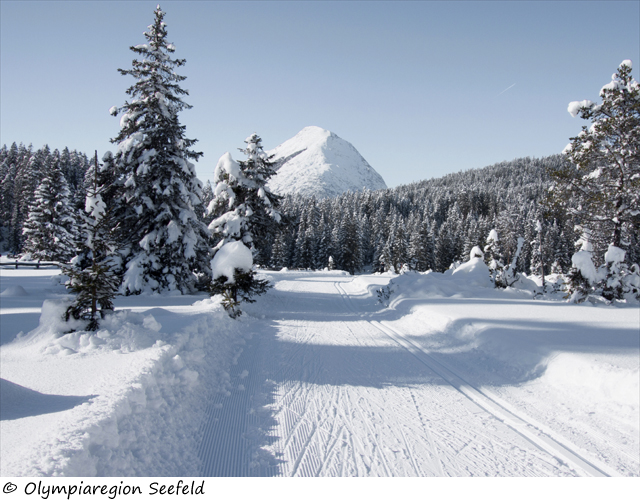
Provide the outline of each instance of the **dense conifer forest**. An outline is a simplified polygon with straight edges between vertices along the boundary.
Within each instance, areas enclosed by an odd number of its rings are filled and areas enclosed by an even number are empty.
[[[545,274],[569,272],[575,242],[580,238],[562,210],[553,210],[546,198],[553,183],[548,172],[561,168],[566,160],[561,154],[539,159],[523,158],[379,191],[349,192],[335,198],[318,200],[289,195],[280,203],[284,222],[276,232],[260,240],[258,261],[263,267],[317,269],[333,266],[353,273],[365,270],[382,271],[408,269],[420,271],[432,270],[442,272],[455,262],[468,260],[470,251],[475,245],[484,248],[491,229],[497,230],[503,259],[509,263],[516,252],[518,237],[524,237],[524,244],[517,262],[517,271],[540,275],[540,262],[544,263]],[[33,152],[31,147],[14,144],[0,148],[0,169],[2,181],[2,243],[6,251],[16,254],[24,251],[22,231],[38,186],[46,170],[58,164],[70,189],[69,204],[76,211],[83,210],[86,190],[82,180],[90,162],[86,154],[67,150],[51,152],[47,146]],[[628,233],[627,262],[632,263],[640,260],[639,231]],[[594,251],[595,261],[601,263],[607,247],[602,246]],[[214,192],[205,186],[203,206],[207,206]],[[542,254],[538,245],[538,222],[542,228]]]
[[[374,271],[399,270],[404,266],[417,271],[446,271],[455,261],[467,261],[471,250],[475,245],[483,249],[491,229],[497,230],[500,250],[505,262],[510,262],[515,254],[519,237],[524,238],[524,245],[517,261],[517,271],[540,275],[540,262],[544,264],[544,273],[567,272],[570,268],[574,245],[579,236],[563,211],[554,208],[547,199],[552,183],[549,172],[561,168],[566,161],[561,154],[541,159],[525,158],[496,164],[485,168],[450,174],[443,177],[374,192],[347,193],[333,199],[316,200],[293,196],[287,197],[282,204],[283,215],[290,221],[275,237],[269,253],[262,258],[273,267],[321,269],[328,266],[330,256],[336,268],[354,272],[367,268]],[[637,261],[639,253],[637,231],[626,236],[632,240],[627,253],[630,262]],[[596,248],[595,257],[601,264],[606,247]]]
[[[47,199],[59,198],[56,202],[60,209],[65,208],[73,214],[84,211],[86,191],[84,184],[85,174],[91,162],[85,153],[65,148],[61,152],[56,149],[52,152],[47,144],[34,152],[33,146],[13,143],[9,148],[4,144],[0,150],[0,244],[5,252],[16,254],[23,252],[26,236],[23,232],[31,211]],[[62,178],[58,178],[54,186],[38,194],[38,188],[47,177],[58,171],[62,173]],[[71,232],[77,224],[67,221],[62,225]]]

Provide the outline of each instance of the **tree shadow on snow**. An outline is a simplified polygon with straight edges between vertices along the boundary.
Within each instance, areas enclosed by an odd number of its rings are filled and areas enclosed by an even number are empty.
[[[229,391],[215,393],[208,402],[205,419],[200,431],[202,438],[198,453],[201,464],[199,476],[206,477],[267,477],[280,475],[280,465],[282,460],[278,452],[271,447],[278,439],[275,433],[277,423],[272,406],[275,401],[276,384],[271,379],[275,330],[261,327],[259,332],[246,342],[242,352],[229,371]]]
[[[0,420],[12,420],[46,414],[59,412],[71,409],[90,401],[94,396],[68,396],[44,394],[27,388],[11,382],[4,379],[0,379]]]
[[[461,374],[473,372],[471,380],[476,385],[513,385],[532,381],[544,374],[548,360],[557,353],[637,354],[640,350],[640,336],[636,328],[604,328],[584,323],[552,321],[541,318],[480,318],[468,317],[448,322],[444,331],[430,331],[427,324],[423,330],[414,321],[409,330],[393,323],[409,312],[410,304],[403,304],[402,310],[372,308],[373,298],[345,299],[345,305],[336,310],[336,295],[304,293],[310,298],[302,303],[291,296],[294,292],[277,291],[260,309],[265,313],[266,326],[278,332],[280,320],[316,321],[319,329],[338,329],[331,344],[314,344],[312,340],[279,338],[275,355],[289,360],[291,367],[287,372],[279,372],[274,380],[279,383],[295,380],[318,384],[367,386],[378,388],[391,385],[436,384],[449,385],[446,381],[385,334],[365,322],[374,320],[398,329],[408,338],[426,350],[430,356],[448,366],[459,369]],[[351,329],[364,328],[386,340],[386,347],[357,345],[335,345],[354,341],[340,338],[341,322]],[[491,305],[518,306],[522,300],[481,301]],[[421,299],[421,303],[460,303],[460,299],[437,299],[433,301]],[[290,310],[285,305],[296,302],[298,309]],[[536,305],[536,301],[527,301],[528,305]]]
[[[373,307],[374,298],[336,300],[336,294],[303,292],[307,300],[300,301],[294,291],[277,290],[269,293],[243,308],[247,314],[256,318],[254,336],[247,344],[230,373],[230,394],[216,394],[210,404],[209,417],[202,430],[204,437],[200,452],[202,476],[281,476],[283,459],[277,428],[288,418],[286,400],[297,393],[304,394],[306,385],[317,385],[330,387],[357,386],[370,388],[432,386],[450,386],[448,382],[428,365],[439,367],[423,356],[416,356],[368,322],[374,320],[401,330],[394,322],[408,312]],[[637,353],[640,348],[638,333],[633,327],[604,330],[585,324],[542,320],[465,318],[447,323],[445,330],[430,333],[403,330],[404,336],[424,348],[432,358],[454,369],[475,386],[516,385],[532,381],[544,374],[549,357],[558,352]],[[336,333],[328,337],[323,334],[335,327]],[[300,329],[296,330],[296,320],[300,320]]]

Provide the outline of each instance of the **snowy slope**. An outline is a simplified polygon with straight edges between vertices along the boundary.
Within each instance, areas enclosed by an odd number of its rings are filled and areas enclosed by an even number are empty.
[[[383,179],[367,162],[351,144],[331,132],[315,126],[305,128],[292,138],[267,153],[273,155],[277,166],[277,175],[272,178],[268,185],[273,192],[283,195],[296,193],[306,196],[315,196],[319,198],[332,197],[347,191],[358,191],[364,188],[371,190],[385,189],[387,187]]]

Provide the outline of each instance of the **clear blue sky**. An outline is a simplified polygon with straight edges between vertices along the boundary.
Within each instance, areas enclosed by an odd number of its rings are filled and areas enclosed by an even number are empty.
[[[544,156],[560,152],[583,123],[565,111],[570,100],[598,99],[598,93],[622,60],[633,59],[636,80],[640,66],[640,1],[499,2],[304,2],[245,2],[161,2],[171,41],[177,46],[176,56],[186,58],[184,87],[191,92],[185,100],[194,106],[179,117],[204,156],[196,166],[200,180],[211,179],[216,161],[226,150],[241,158],[237,149],[251,132],[258,132],[268,150],[290,138],[305,126],[315,125],[332,131],[353,144],[391,187],[523,156]],[[107,141],[118,134],[118,119],[108,115],[109,107],[122,104],[133,78],[121,76],[116,68],[130,68],[134,56],[128,46],[144,42],[143,32],[153,19],[154,2],[105,2],[1,1],[0,57],[1,143],[10,145],[13,141],[81,150],[89,154],[115,148]]]

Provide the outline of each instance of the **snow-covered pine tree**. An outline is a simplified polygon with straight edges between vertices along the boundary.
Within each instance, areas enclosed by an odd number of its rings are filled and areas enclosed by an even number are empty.
[[[282,269],[284,267],[289,267],[290,263],[290,250],[292,237],[289,230],[283,229],[278,232],[274,240],[274,243],[272,247],[271,262],[271,266],[278,270]]]
[[[601,255],[608,244],[607,255],[618,255],[628,247],[631,232],[637,231],[640,220],[640,84],[631,76],[632,62],[626,59],[620,65],[611,82],[600,90],[601,105],[587,100],[570,102],[568,109],[570,114],[591,121],[591,127],[584,126],[579,135],[572,138],[564,153],[571,164],[551,173],[556,181],[553,192],[557,202],[566,206],[576,222],[591,229],[592,238]],[[614,260],[605,261],[606,272],[609,277],[603,289],[603,296],[611,300],[622,295],[620,275],[625,273],[629,267]],[[609,286],[616,283],[617,288],[613,289]],[[567,203],[568,198],[574,203]]]
[[[246,192],[245,205],[252,212],[249,223],[249,230],[252,236],[252,249],[256,264],[266,264],[270,257],[269,253],[272,239],[281,220],[281,215],[279,209],[280,203],[283,197],[272,193],[265,185],[275,173],[274,164],[269,156],[264,152],[261,138],[254,132],[244,141],[247,147],[238,149],[246,155],[246,159],[238,162],[243,175],[251,184],[250,189]]]
[[[393,271],[394,272],[399,271],[395,269],[394,262],[393,248],[394,244],[394,233],[390,232],[385,243],[381,247],[379,253],[378,262],[379,268],[381,272]]]
[[[541,220],[537,220],[535,226],[535,231],[536,235],[535,239],[530,242],[531,248],[531,274],[541,275],[543,294],[546,290],[545,281],[545,264],[546,264],[543,244],[545,236],[545,232],[543,230],[543,225]]]
[[[484,248],[484,259],[490,271],[492,281],[496,287],[503,288],[507,286],[503,275],[504,269],[503,256],[500,248],[498,232],[492,228],[486,240],[486,245]]]
[[[352,275],[361,270],[362,266],[361,249],[361,238],[355,218],[355,214],[346,214],[341,223],[338,235],[338,239],[341,250],[341,268]]]
[[[435,243],[434,253],[436,266],[435,269],[438,272],[445,272],[455,260],[452,240],[450,234],[453,230],[450,226],[448,219],[446,222],[441,225]]]
[[[560,240],[561,236],[560,229],[555,219],[552,224],[548,225],[546,233],[544,237],[543,246],[545,263],[549,264],[547,270],[552,273],[562,267],[558,259],[561,248],[561,244]]]
[[[208,208],[214,197],[213,188],[210,181],[208,179],[203,187],[202,196],[202,205],[204,208],[202,215],[202,219],[204,223],[208,226],[211,222],[213,220],[213,216],[209,213]]]
[[[30,206],[33,200],[34,193],[42,178],[42,172],[46,158],[50,152],[48,146],[46,145],[34,154],[31,143],[27,148],[20,144],[19,149],[19,159],[15,174],[15,179],[13,183],[13,203],[9,225],[9,232],[7,240],[10,251],[17,253],[21,252],[24,240],[23,229],[24,223],[28,215]]]
[[[189,93],[178,85],[185,77],[177,74],[174,69],[185,64],[185,59],[173,59],[174,45],[167,42],[167,30],[163,20],[165,15],[158,5],[154,13],[154,22],[144,34],[148,43],[132,46],[130,50],[141,56],[143,60],[134,59],[130,70],[119,69],[120,74],[133,76],[137,82],[126,91],[132,98],[119,109],[114,106],[110,111],[114,115],[123,110],[120,134],[111,142],[119,144],[114,158],[116,167],[121,176],[122,199],[126,205],[119,217],[127,245],[125,250],[126,266],[122,287],[125,293],[154,292],[174,289],[188,294],[195,289],[197,281],[196,273],[209,273],[209,235],[206,227],[195,211],[201,203],[202,185],[196,176],[195,167],[189,160],[196,160],[203,154],[190,149],[197,140],[185,138],[185,127],[179,123],[178,113],[191,107],[180,98]]]
[[[14,141],[10,148],[3,147],[4,151],[0,165],[0,242],[4,242],[8,238],[11,226],[11,216],[14,203],[15,191],[15,183],[19,162],[19,154],[17,145]]]
[[[567,193],[579,202],[578,206],[569,210],[573,215],[580,218],[585,225],[596,226],[611,245],[619,247],[623,246],[623,235],[629,225],[640,221],[640,85],[631,75],[632,62],[625,59],[612,77],[612,81],[601,89],[602,104],[597,105],[589,101],[571,102],[568,109],[571,114],[592,122],[590,127],[583,126],[583,130],[565,149],[564,154],[574,166],[578,174],[567,179],[556,176],[560,193]]]
[[[322,269],[327,266],[328,259],[331,254],[331,235],[328,223],[327,222],[324,217],[322,217],[316,232],[317,242],[314,259],[314,269]]]
[[[110,169],[100,168],[96,151],[95,161],[86,174],[87,193],[85,207],[86,214],[83,213],[80,231],[83,237],[79,255],[72,260],[72,264],[63,267],[63,271],[70,279],[66,286],[76,294],[73,303],[66,309],[65,318],[67,322],[71,317],[88,321],[86,331],[96,331],[99,326],[99,319],[104,318],[106,313],[113,310],[113,300],[120,286],[121,278],[118,273],[118,244],[116,240],[117,225],[112,212],[103,199],[103,195],[109,192],[112,187],[109,183],[113,180]]]
[[[411,269],[416,271],[423,272],[428,269],[427,264],[426,252],[425,251],[427,244],[427,238],[428,234],[421,225],[416,225],[414,229],[410,234],[408,248],[409,260]]]
[[[75,255],[73,232],[76,221],[73,211],[69,204],[69,192],[66,181],[58,162],[47,162],[44,167],[43,177],[35,192],[28,215],[23,227],[24,240],[24,251],[30,253],[32,259],[41,260],[66,262]]]
[[[593,285],[599,282],[602,277],[594,265],[592,257],[592,252],[593,248],[590,241],[590,229],[582,228],[582,235],[575,245],[578,251],[572,255],[572,266],[567,274],[568,280],[567,291],[568,293],[566,297],[571,302],[581,303],[594,291]]]
[[[232,318],[237,318],[241,313],[239,305],[242,301],[254,302],[253,296],[265,293],[269,286],[267,280],[258,280],[253,269],[253,254],[254,230],[263,235],[275,229],[281,217],[277,209],[278,197],[271,197],[265,185],[269,178],[269,170],[262,168],[260,148],[254,147],[260,144],[259,136],[254,134],[246,140],[249,159],[244,162],[236,162],[229,153],[225,153],[219,160],[214,172],[214,199],[208,208],[215,218],[208,227],[217,243],[213,251],[214,255],[211,263],[213,280],[210,286],[210,294],[223,296],[223,305]],[[276,224],[266,221],[267,217],[272,219]]]
[[[392,258],[394,269],[398,272],[408,263],[409,259],[408,243],[404,228],[404,223],[400,220],[394,220],[393,226],[394,235],[392,247]]]

